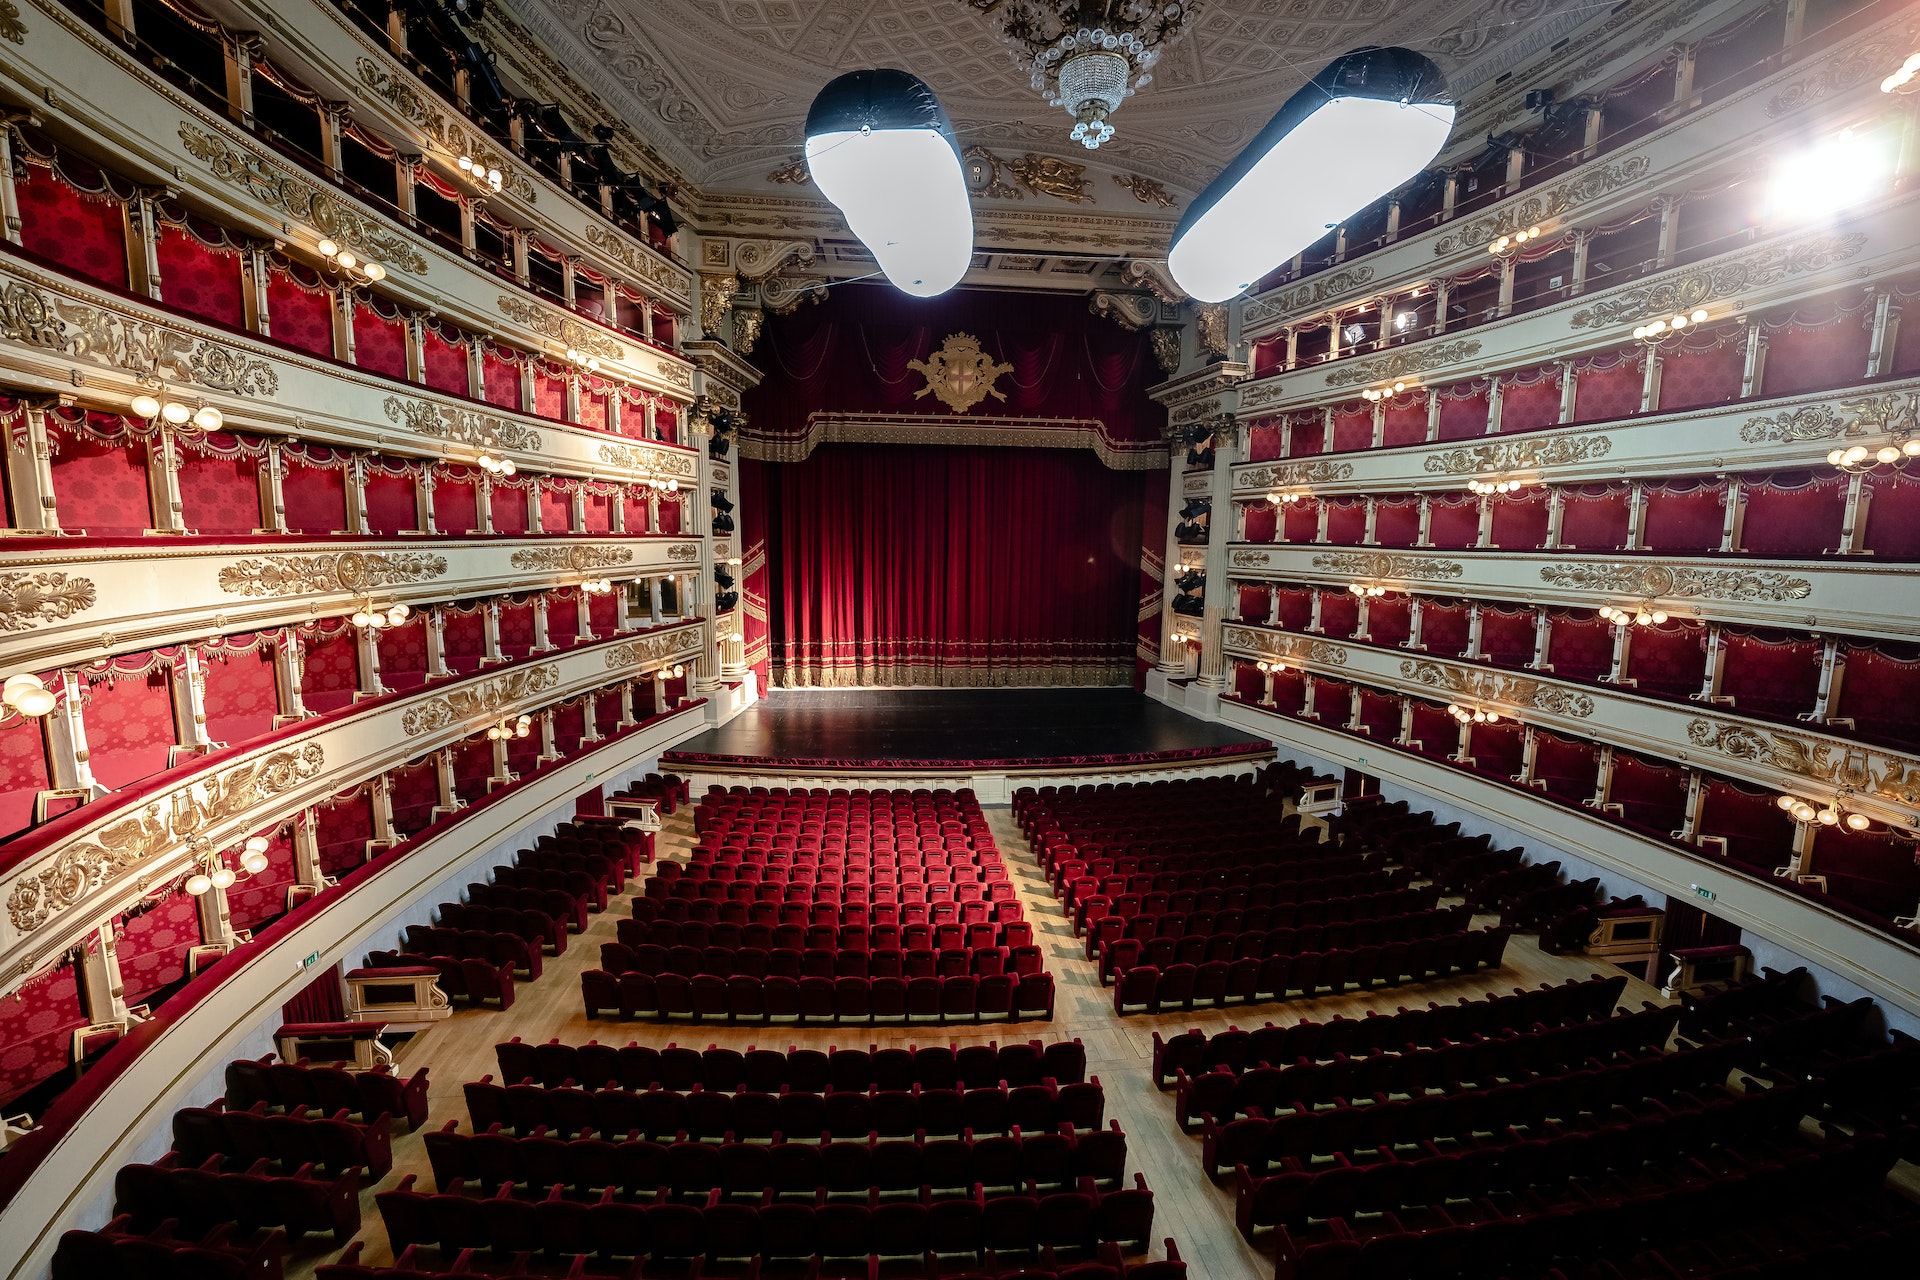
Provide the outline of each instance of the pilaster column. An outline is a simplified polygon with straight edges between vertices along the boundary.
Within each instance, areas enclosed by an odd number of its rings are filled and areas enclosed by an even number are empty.
[[[1720,549],[1723,553],[1739,551],[1744,535],[1744,518],[1747,506],[1747,497],[1744,484],[1739,476],[1729,478],[1724,501],[1723,524]]]
[[[536,713],[535,718],[540,745],[537,761],[543,765],[556,761],[560,758],[557,748],[553,711],[544,709]]]
[[[1551,617],[1544,607],[1536,607],[1534,628],[1535,632],[1534,651],[1528,666],[1537,671],[1550,672],[1553,668],[1548,659],[1551,651]]]
[[[1900,324],[1901,312],[1890,291],[1882,289],[1876,292],[1873,326],[1866,376],[1872,378],[1888,371]]]
[[[1166,507],[1166,522],[1162,576],[1161,634],[1157,668],[1171,678],[1180,678],[1184,673],[1184,649],[1178,642],[1176,627],[1179,616],[1171,606],[1178,593],[1173,581],[1179,571],[1180,546],[1175,532],[1179,521],[1178,509],[1183,505],[1184,456],[1177,439],[1169,447],[1169,497]]]
[[[124,984],[117,954],[117,940],[114,923],[108,922],[95,929],[84,942],[74,947],[71,952],[78,996],[90,1026],[125,1025],[132,1016],[124,998]]]
[[[1613,645],[1609,673],[1603,678],[1603,682],[1630,688],[1633,682],[1627,677],[1626,672],[1630,658],[1633,623],[1614,623],[1613,628]]]
[[[1681,826],[1675,834],[1676,838],[1685,842],[1693,842],[1698,834],[1703,810],[1705,795],[1703,774],[1697,769],[1688,769],[1688,790]]]
[[[179,442],[172,428],[162,425],[157,431],[147,450],[147,473],[150,495],[152,529],[154,533],[179,534],[188,532],[184,525],[183,506],[178,483],[179,457]]]
[[[157,256],[156,230],[151,198],[143,192],[121,206],[129,271],[130,292],[156,301],[162,298],[162,281]]]
[[[1576,411],[1577,388],[1579,372],[1571,360],[1560,361],[1561,380],[1561,391],[1557,422],[1564,423],[1572,421]]]
[[[1592,237],[1591,232],[1585,229],[1575,230],[1573,238],[1573,256],[1570,275],[1569,297],[1579,297],[1585,292],[1588,277]],[[1597,128],[1598,111],[1592,111],[1589,118]]]
[[[1622,550],[1639,550],[1644,548],[1644,536],[1647,499],[1644,485],[1636,480],[1631,486],[1629,502],[1629,524],[1626,542]]]
[[[355,627],[354,641],[358,660],[359,676],[359,685],[354,697],[354,701],[380,696],[388,692],[380,678],[380,629],[369,627]]]
[[[227,891],[216,884],[193,900],[202,943],[228,950],[238,945],[240,940],[232,925]]]
[[[1867,487],[1864,473],[1854,472],[1849,477],[1844,508],[1840,550],[1843,554],[1859,555],[1865,552],[1864,539],[1867,518],[1873,491]]]
[[[1766,348],[1766,335],[1758,321],[1753,319],[1747,326],[1742,378],[1741,396],[1745,398],[1758,394],[1763,379]]]
[[[204,752],[212,746],[206,727],[206,713],[204,691],[204,665],[199,651],[191,645],[183,645],[170,664],[170,691],[176,728],[176,750],[185,753]]]
[[[433,501],[433,494],[436,482],[436,473],[431,463],[421,465],[415,484],[416,528],[426,535],[437,534]]]
[[[483,648],[482,665],[497,664],[505,661],[501,648],[499,610],[500,606],[498,598],[487,600],[481,611]]]
[[[1587,803],[1590,807],[1601,811],[1609,801],[1615,762],[1615,748],[1609,744],[1603,744],[1599,752],[1595,791]]]
[[[366,461],[364,456],[356,455],[350,462],[344,474],[347,524],[347,532],[364,536],[371,533],[367,512],[366,489]]]
[[[429,679],[446,677],[454,674],[446,664],[445,615],[441,606],[435,605],[425,611],[426,675]]]
[[[0,232],[9,241],[17,245],[21,244],[22,223],[14,177],[14,161],[11,129],[0,128],[0,225]]]
[[[369,859],[376,850],[388,848],[398,842],[398,834],[394,825],[391,776],[385,772],[373,777],[369,785],[369,795],[373,832],[367,852]]]
[[[306,896],[326,886],[329,882],[322,869],[319,854],[317,809],[308,807],[296,814],[291,825],[291,842],[294,866],[294,882],[296,889],[307,890]]]
[[[1432,547],[1431,536],[1432,499],[1428,494],[1421,494],[1418,499],[1417,533],[1414,545],[1421,548],[1428,548]]]
[[[1364,545],[1373,546],[1378,545],[1377,532],[1377,499],[1370,494],[1365,500],[1364,528],[1362,541]]]
[[[597,696],[593,693],[584,694],[581,700],[585,730],[582,740],[583,744],[600,742],[604,739],[597,730]]]
[[[1477,500],[1477,522],[1475,548],[1482,549],[1493,546],[1492,532],[1494,509],[1490,497],[1482,494]]]
[[[266,444],[266,456],[257,472],[260,509],[260,525],[254,532],[265,534],[283,534],[289,531],[286,521],[284,485],[286,474],[286,463],[283,443],[278,440],[268,440]]]
[[[1483,606],[1476,601],[1469,608],[1468,642],[1463,657],[1468,660],[1480,660],[1483,656],[1482,646],[1483,634]]]
[[[649,627],[660,626],[664,618],[662,580],[658,575],[647,579],[649,615]]]
[[[97,783],[91,771],[82,704],[85,682],[71,671],[61,670],[48,684],[60,695],[55,709],[43,720],[47,753],[48,779],[53,789],[83,791],[95,796],[106,794],[106,789]]]
[[[51,468],[51,443],[46,420],[47,400],[29,400],[20,411],[19,422],[8,425],[5,432],[6,485],[13,498],[13,521],[22,533],[56,534],[61,532]],[[6,130],[0,128],[0,137],[6,137]]]
[[[1415,595],[1410,597],[1409,620],[1409,635],[1401,646],[1410,650],[1424,650],[1423,634],[1424,602],[1420,596]]]
[[[1722,627],[1718,623],[1707,626],[1706,662],[1701,691],[1692,696],[1695,700],[1711,704],[1721,701],[1721,691],[1725,665],[1726,648]]]
[[[576,642],[587,643],[595,638],[591,623],[591,604],[593,597],[581,589],[578,593],[578,607],[576,611]]]
[[[1312,590],[1310,601],[1310,615],[1306,630],[1311,633],[1324,635],[1322,619],[1322,608],[1325,592],[1318,588]]]
[[[532,602],[532,621],[533,639],[532,652],[539,653],[551,651],[557,647],[551,641],[548,628],[548,598],[545,592],[535,593]]]
[[[1838,704],[1846,666],[1846,655],[1835,638],[1827,636],[1824,640],[1821,668],[1813,711],[1802,718],[1816,724],[1829,723],[1833,716],[1833,710]]]
[[[635,713],[635,706],[633,685],[631,681],[621,682],[619,687],[620,709],[618,724],[620,728],[629,728],[639,723]]]
[[[438,812],[451,813],[465,807],[458,794],[453,753],[450,748],[437,751],[432,757],[435,775],[438,803],[436,807]]]
[[[1565,510],[1565,493],[1559,486],[1549,487],[1546,531],[1543,545],[1543,549],[1557,549],[1561,547]]]
[[[1505,379],[1497,375],[1491,379],[1488,402],[1488,417],[1486,433],[1490,435],[1500,433],[1502,421]]]
[[[276,688],[276,699],[279,712],[274,719],[275,728],[305,719],[309,714],[304,706],[301,689],[302,675],[304,667],[304,641],[296,630],[290,626],[279,632],[273,643],[273,666]]]

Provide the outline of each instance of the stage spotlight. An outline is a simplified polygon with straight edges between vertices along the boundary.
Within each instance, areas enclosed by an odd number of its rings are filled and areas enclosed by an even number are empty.
[[[877,69],[847,73],[828,83],[816,97],[807,116],[805,152],[809,172],[822,193],[844,213],[851,228],[894,285],[912,296],[932,297],[951,289],[963,276],[971,259],[974,229],[969,198],[951,125],[934,92],[919,78],[899,70]]]
[[[1893,151],[1883,140],[1848,130],[1815,146],[1776,162],[1770,182],[1768,211],[1771,218],[1790,223],[1831,217],[1884,191],[1893,176]]]
[[[1336,59],[1285,102],[1261,132],[1191,205],[1175,231],[1168,269],[1183,290],[1205,304],[1227,300],[1323,236],[1328,229],[1416,175],[1440,149],[1451,131],[1456,108],[1442,99],[1447,91],[1444,75],[1431,59],[1403,47],[1375,47],[1352,51]]]

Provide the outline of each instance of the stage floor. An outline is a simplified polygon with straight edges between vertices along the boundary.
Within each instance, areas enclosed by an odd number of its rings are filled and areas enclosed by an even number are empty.
[[[934,761],[1026,760],[1194,750],[1263,741],[1230,727],[1195,719],[1128,689],[1033,689],[929,690],[776,690],[725,725],[678,744],[673,753],[784,759],[799,763],[810,760],[899,759]]]

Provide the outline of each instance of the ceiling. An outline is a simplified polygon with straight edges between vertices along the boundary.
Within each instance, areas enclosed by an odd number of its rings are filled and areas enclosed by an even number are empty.
[[[1342,51],[1368,43],[1402,43],[1435,56],[1460,94],[1605,11],[1587,0],[1208,0],[1199,24],[1165,55],[1153,81],[1114,114],[1117,136],[1095,153],[1069,140],[1070,117],[1044,103],[990,21],[963,0],[507,0],[535,33],[582,56],[575,68],[703,190],[798,194],[770,175],[801,152],[804,116],[817,89],[836,73],[885,65],[913,71],[937,90],[964,146],[985,146],[996,161],[1011,162],[1031,152],[1089,166],[1075,196],[1028,185],[1017,193],[1060,210],[1060,199],[1089,210],[1170,217],[1221,168],[1305,79]],[[1163,184],[1172,206],[1117,180],[1132,174]]]

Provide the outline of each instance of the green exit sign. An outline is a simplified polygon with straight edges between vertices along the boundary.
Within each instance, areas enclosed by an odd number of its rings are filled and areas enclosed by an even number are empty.
[[[1713,901],[1717,899],[1716,893],[1706,887],[1695,884],[1691,886],[1697,897],[1709,901]]]
[[[320,954],[316,951],[304,958],[302,962],[302,970],[310,968],[320,963],[321,958]]]

